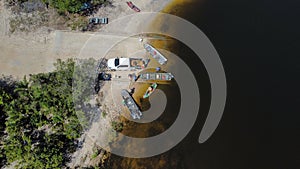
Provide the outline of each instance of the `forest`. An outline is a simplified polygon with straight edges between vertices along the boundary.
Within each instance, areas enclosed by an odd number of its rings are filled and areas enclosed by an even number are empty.
[[[69,13],[77,13],[81,11],[91,9],[103,4],[109,4],[109,1],[107,0],[40,0],[48,7],[52,7],[56,9],[58,13],[62,14]],[[40,1],[38,0],[6,0],[9,5],[19,5],[26,2],[36,1]]]
[[[84,131],[84,127],[88,127],[89,116],[79,111],[75,111],[74,100],[79,104],[84,105],[85,99],[73,97],[72,91],[75,61],[71,59],[65,61],[59,60],[55,63],[55,70],[48,73],[42,73],[31,75],[20,80],[13,80],[13,78],[3,76],[0,80],[0,167],[14,163],[16,168],[62,168],[70,159],[70,154],[76,150],[78,144],[77,140]],[[87,84],[86,75],[90,72],[79,71],[76,75],[76,79],[83,82],[76,87],[81,87],[79,91],[85,92],[88,90],[92,91],[90,85],[92,84]],[[86,63],[93,65],[96,60],[88,60]],[[75,97],[84,96],[79,92]],[[78,115],[82,117],[80,122],[78,119]],[[94,77],[90,76],[91,80]]]

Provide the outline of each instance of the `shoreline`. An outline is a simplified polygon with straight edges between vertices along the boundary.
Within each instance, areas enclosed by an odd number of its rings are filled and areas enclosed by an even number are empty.
[[[114,97],[113,91],[116,92],[116,90],[112,90],[114,82],[111,82],[107,82],[102,88],[98,97],[105,95],[105,97],[101,99],[103,104],[102,111],[106,111],[110,119],[101,118],[95,122],[93,124],[90,130],[84,133],[85,136],[90,139],[90,142],[96,145],[101,145],[100,143],[107,139],[111,134],[110,123],[115,120],[120,121],[126,125],[126,121],[130,121],[120,116],[118,111],[127,112],[129,111],[121,105],[121,101]],[[89,161],[93,161],[85,158],[88,156],[85,156],[91,153],[86,151],[80,150],[72,155],[75,156],[77,160],[71,162],[68,166],[74,166],[82,164],[80,159],[84,158],[88,161],[83,162],[85,163]],[[137,101],[140,106],[139,101],[143,94],[144,94],[143,89],[146,88],[146,85],[140,84],[135,83],[136,91],[140,92],[135,92],[133,97]],[[135,47],[127,43],[126,47],[132,47],[135,49],[131,49],[123,48],[121,44],[120,47],[116,46],[113,47],[121,50],[126,50],[127,55],[131,55],[137,51],[143,50],[145,52],[144,48],[139,47]],[[127,90],[132,87],[132,83],[127,80],[128,82]],[[89,143],[84,143],[83,149],[91,149],[87,147]],[[149,21],[149,26],[153,22],[155,22],[155,17]],[[90,39],[90,43],[89,41],[88,44],[94,44],[98,41],[92,43],[93,39]],[[128,38],[123,41],[119,42],[120,43],[130,40],[130,38]],[[110,53],[106,53],[105,58],[107,55],[111,55]],[[110,149],[109,147],[106,147],[106,151]],[[113,54],[114,54],[114,51],[109,51]],[[137,165],[135,168],[140,168]],[[128,26],[127,29],[131,29]],[[135,43],[141,43],[136,41]],[[110,156],[113,158],[114,160],[114,156]],[[122,106],[120,110],[118,109]],[[99,125],[102,126],[103,127],[99,127]],[[99,128],[101,130],[99,133]],[[152,58],[153,62],[155,62]],[[130,146],[128,147],[130,150]],[[134,168],[134,166],[130,167]],[[105,28],[104,31],[105,33]]]
[[[27,35],[23,40],[23,37],[17,37],[17,35],[13,35],[8,37],[6,35],[4,41],[0,42],[0,49],[4,48],[4,53],[1,54],[1,62],[4,66],[1,66],[1,72],[21,78],[22,78],[23,74],[48,72],[52,69],[54,61],[59,58],[63,60],[69,58],[74,58],[78,52],[78,47],[82,46],[91,36],[89,32],[85,33],[81,33],[69,31],[64,34],[63,29],[46,35],[46,39],[44,36],[39,37],[39,35],[31,37],[34,33]],[[93,125],[89,131],[82,134],[82,136],[87,138],[82,148],[71,155],[75,158],[67,165],[73,167],[77,165],[83,166],[87,166],[95,162],[91,157],[93,149],[96,146],[94,138],[98,138],[97,134],[101,132],[102,138],[107,135],[105,129],[98,126],[94,121]],[[118,115],[118,110],[112,110],[115,112],[108,115],[107,120],[101,121],[103,122],[102,127],[110,126],[110,122],[115,118],[113,114]],[[166,5],[159,11],[163,11],[169,6],[176,5],[176,0],[166,1],[162,0]],[[143,9],[143,6],[148,7],[144,1],[137,1],[136,4]],[[151,24],[157,20],[157,14],[148,23],[147,27],[151,27]],[[126,5],[124,13],[134,13]],[[139,159],[128,159],[128,161],[136,161],[132,163],[138,164]],[[106,94],[110,97],[108,93],[110,91],[109,86],[106,86]],[[131,168],[140,168],[140,165],[132,165]],[[142,89],[143,85],[140,85],[141,95],[144,93]],[[131,29],[130,24],[128,23],[126,29]],[[154,41],[155,46],[159,46],[162,44],[156,44],[155,39]],[[131,51],[136,49],[126,51],[129,55]],[[163,157],[156,158],[161,161]],[[8,46],[12,42],[14,46]],[[92,32],[96,34],[103,32]],[[82,159],[86,159],[88,161],[82,161]],[[144,3],[143,5],[139,6],[139,4]],[[109,38],[109,34],[105,36]],[[140,95],[137,92],[136,96]],[[107,159],[107,156],[102,157]],[[103,138],[105,139],[111,139],[109,138]],[[166,43],[162,41],[161,43]],[[126,163],[126,158],[124,162]],[[122,3],[126,3],[122,1]]]

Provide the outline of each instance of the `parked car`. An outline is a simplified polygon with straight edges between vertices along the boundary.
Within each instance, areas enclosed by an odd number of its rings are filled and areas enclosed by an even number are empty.
[[[108,24],[108,18],[106,17],[101,18],[97,17],[92,17],[94,18],[90,18],[89,21],[90,25],[91,23],[94,24]]]

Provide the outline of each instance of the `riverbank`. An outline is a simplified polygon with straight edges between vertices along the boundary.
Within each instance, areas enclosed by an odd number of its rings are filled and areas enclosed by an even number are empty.
[[[162,85],[158,84],[158,90],[162,90],[164,94],[168,96],[168,104],[163,112],[147,112],[152,114],[165,113],[160,116],[154,121],[150,123],[144,124],[137,124],[129,121],[125,119],[121,119],[129,124],[124,128],[122,133],[125,135],[135,137],[151,137],[163,132],[170,127],[176,118],[179,107],[174,105],[181,105],[178,102],[178,92],[175,84],[171,85]],[[113,155],[111,157],[115,163],[111,168],[128,168],[132,169],[149,168],[161,169],[168,168],[182,168],[183,164],[183,157],[179,155],[181,152],[181,150],[175,148],[175,150],[169,151],[163,154],[152,157],[146,158],[126,158]],[[147,39],[151,44],[161,51],[168,57],[168,64],[163,66],[160,65],[154,61],[153,67],[161,67],[163,71],[169,71],[173,73],[175,67],[179,65],[179,60],[176,60],[174,56],[166,51],[172,51],[173,45],[177,43],[176,40],[167,37],[159,38]],[[175,14],[181,10],[177,6],[184,6],[185,3],[189,3],[192,1],[174,0],[167,5],[166,5],[162,12],[171,14]],[[145,84],[135,83],[134,86],[136,88],[135,92],[133,96],[139,105],[145,105],[145,103],[141,103],[140,101],[149,84]],[[169,23],[158,15],[150,23],[147,29],[151,31],[151,29],[155,27],[156,30],[166,29],[165,24]],[[157,91],[151,97],[151,106],[156,106],[154,100],[160,100],[158,95],[156,95]],[[127,151],[134,151],[137,147],[134,145],[130,145],[125,144],[124,147]],[[145,151],[141,148],[136,151]],[[164,104],[161,101],[160,104]],[[175,78],[176,81],[176,75]]]
[[[46,28],[41,29],[42,34],[35,32],[30,32],[25,35],[2,35],[4,40],[0,42],[0,48],[4,51],[1,55],[1,73],[20,77],[24,75],[33,74],[41,72],[48,72],[53,70],[53,64],[56,59],[65,59],[80,55],[79,57],[84,58],[92,57],[96,59],[105,54],[109,46],[114,44],[114,42],[120,40],[126,36],[126,32],[132,32],[132,30],[143,29],[135,26],[137,21],[133,19],[114,24],[116,28],[123,28],[122,35],[115,35],[121,32],[116,32],[108,26],[103,26],[101,30],[104,34],[100,33],[98,39],[102,39],[99,41],[94,41],[95,33],[91,32],[84,33],[63,31],[52,31],[48,32]],[[113,132],[108,131],[112,121],[116,120],[120,112],[127,109],[120,109],[120,100],[115,100],[114,95],[118,95],[117,89],[112,95],[112,84],[108,83],[102,87],[104,92],[98,94],[104,96],[105,103],[103,108],[108,115],[100,120],[93,123],[90,130],[83,136],[85,139],[81,149],[73,155],[73,161],[68,165],[72,168],[76,166],[87,166],[96,164],[103,159],[107,158],[107,154],[99,153],[99,156],[94,157],[95,152],[94,147],[98,146],[94,143],[98,140],[113,139]],[[141,168],[150,164],[155,165],[159,163],[161,169],[167,166],[175,166],[177,163],[168,163],[166,159],[171,156],[159,156],[154,158],[150,158],[143,162],[139,159],[133,159],[123,158],[121,162],[114,168]],[[113,22],[119,18],[131,14],[136,14],[122,1],[114,1],[115,8],[109,7],[93,16],[107,16],[113,19],[109,22]],[[136,47],[139,42],[136,38],[135,46],[128,43],[122,47],[118,48],[115,46],[110,51],[110,57],[117,56],[131,56],[138,51],[144,50],[142,46]],[[162,0],[154,1],[141,1],[133,2],[144,12],[158,12],[169,2]],[[136,86],[138,92],[134,95],[135,99],[139,100],[146,88],[145,84]],[[172,43],[162,40],[149,39],[157,48],[165,48],[158,46]],[[148,132],[138,132],[136,136],[149,136]],[[165,130],[165,126],[161,126],[157,122],[158,132]],[[127,89],[133,86],[128,86],[128,79],[122,85]],[[147,131],[152,128],[146,126],[140,129]],[[107,132],[111,132],[111,137],[107,137]],[[160,66],[157,64],[151,64],[152,67]],[[147,18],[149,24],[153,18]],[[114,88],[120,88],[119,84]],[[144,23],[143,27],[149,26]],[[176,158],[175,153],[172,159]],[[101,117],[106,115],[99,114]],[[103,158],[99,158],[101,154]],[[90,48],[95,50],[88,50]]]

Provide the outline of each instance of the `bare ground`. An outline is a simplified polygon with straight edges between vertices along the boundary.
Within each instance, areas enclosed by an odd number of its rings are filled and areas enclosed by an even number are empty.
[[[1,74],[8,75],[12,75],[17,78],[21,78],[26,75],[43,72],[48,72],[53,70],[53,63],[58,59],[64,59],[77,57],[82,58],[87,58],[92,57],[98,59],[102,57],[109,58],[119,56],[144,56],[143,49],[137,38],[127,38],[126,32],[132,32],[133,29],[142,29],[136,26],[134,18],[130,21],[123,21],[114,25],[117,29],[108,25],[101,28],[98,32],[106,32],[97,35],[93,32],[87,32],[85,33],[53,30],[51,25],[41,27],[32,32],[16,32],[11,34],[9,28],[9,21],[12,14],[10,10],[5,8],[4,4],[4,0],[0,0],[0,70]],[[94,97],[102,100],[102,110],[107,112],[107,116],[98,118],[100,119],[93,123],[90,130],[83,134],[81,139],[83,142],[82,148],[80,148],[72,155],[72,161],[67,165],[73,168],[76,166],[85,166],[96,165],[103,162],[102,160],[109,156],[102,151],[97,157],[92,157],[95,147],[98,147],[97,142],[107,139],[113,139],[114,132],[110,128],[111,121],[118,120],[119,112],[125,110],[121,105],[121,98],[119,94],[121,89],[129,89],[130,82],[127,77],[128,72],[115,72],[112,77],[121,76],[121,78],[114,79],[103,86],[101,97]],[[121,17],[134,14],[134,11],[128,7],[125,1],[121,0],[113,0],[112,5],[100,9],[94,16],[104,17],[108,17],[110,22],[115,22]],[[159,12],[169,2],[165,0],[134,0],[133,3],[145,12]],[[122,45],[118,45],[118,41],[125,41]],[[119,31],[121,26],[123,29],[122,33]],[[118,29],[118,33],[113,31]]]

